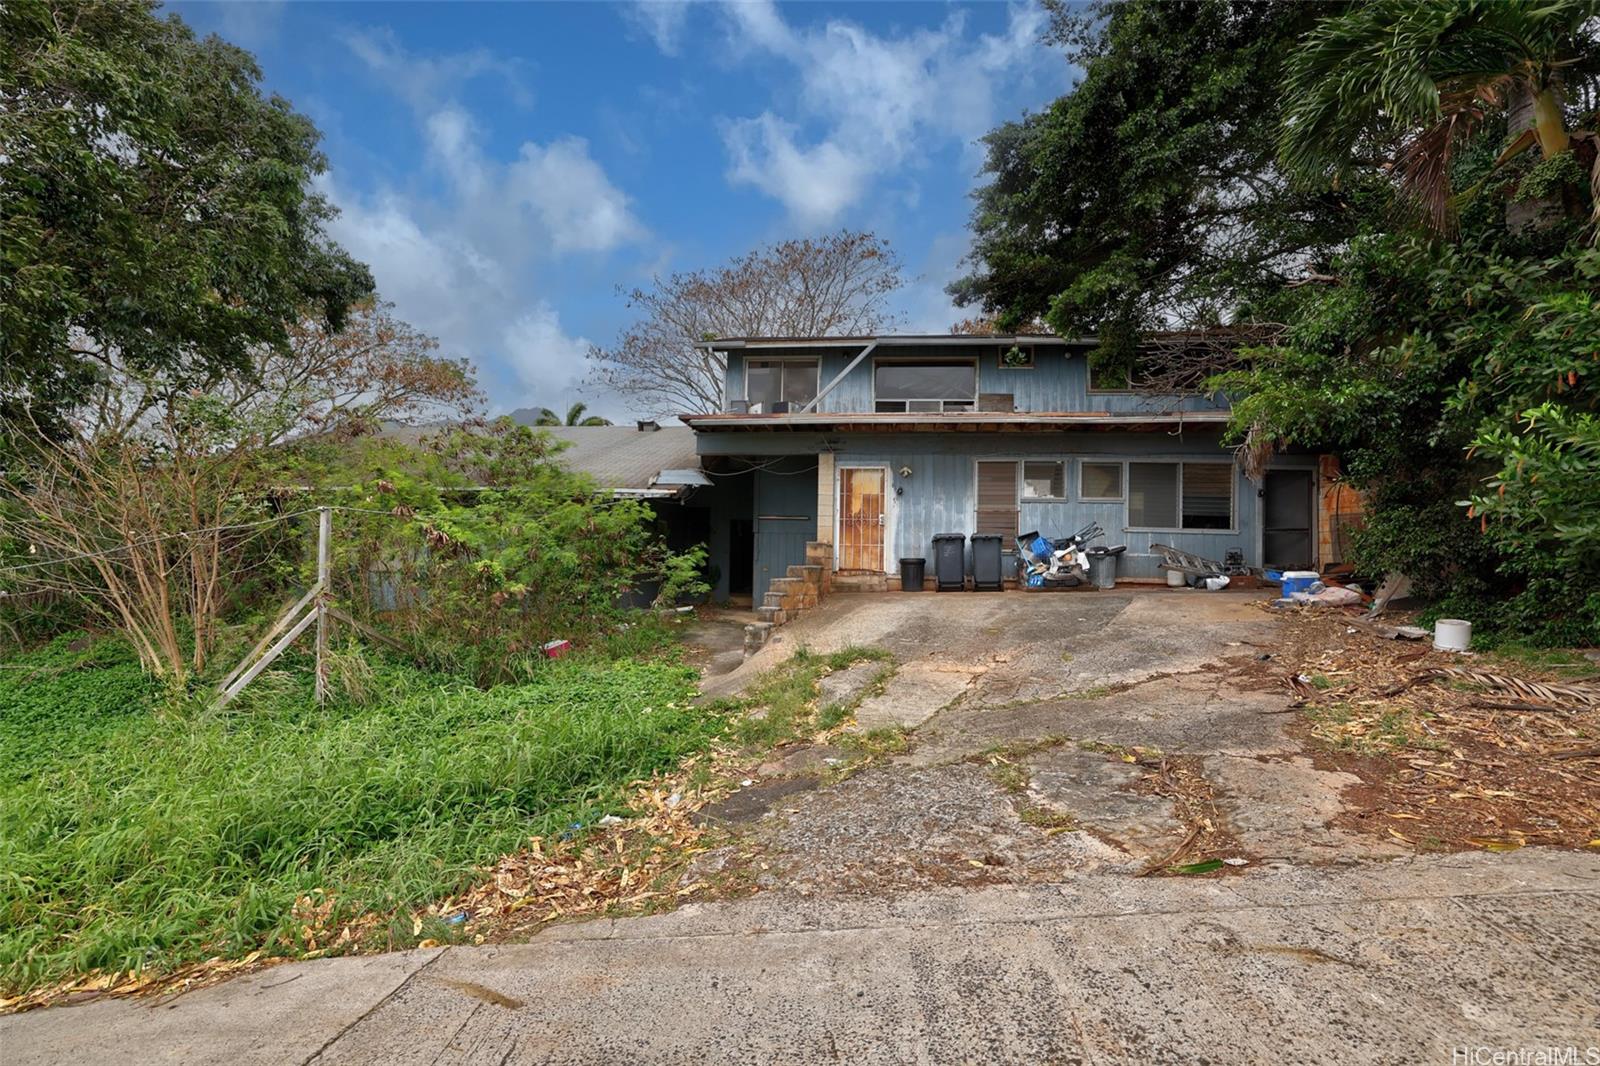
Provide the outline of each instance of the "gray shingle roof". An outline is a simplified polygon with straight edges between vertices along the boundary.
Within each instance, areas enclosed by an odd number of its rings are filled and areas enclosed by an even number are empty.
[[[685,426],[664,426],[655,430],[643,430],[629,426],[548,427],[546,432],[569,444],[556,458],[569,469],[587,474],[607,489],[649,489],[653,477],[664,469],[699,469],[700,463],[695,447],[694,431]]]

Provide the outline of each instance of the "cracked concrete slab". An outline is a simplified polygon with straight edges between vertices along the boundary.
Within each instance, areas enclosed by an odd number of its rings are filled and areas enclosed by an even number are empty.
[[[1373,837],[1330,827],[1327,823],[1345,809],[1340,797],[1342,790],[1360,784],[1360,779],[1346,772],[1317,770],[1306,757],[1260,758],[1213,756],[1203,760],[1204,774],[1212,784],[1218,806],[1245,850],[1261,857],[1314,862],[1390,857],[1409,853],[1410,849]]]
[[[1156,678],[1113,692],[1086,692],[1075,697],[1008,706],[992,706],[981,698],[970,698],[933,718],[919,731],[911,762],[928,766],[962,757],[995,745],[1053,736],[1180,753],[1210,753],[1259,754],[1297,750],[1300,744],[1285,733],[1288,717],[1280,713],[1290,700],[1282,693],[1236,689],[1209,670]],[[986,691],[991,679],[985,676],[981,688]]]
[[[271,1066],[308,1061],[438,958],[444,949],[435,948],[368,956],[316,960],[280,966],[174,997],[131,1000],[104,999],[80,1006],[51,1008],[0,1018],[0,1056],[10,1066],[122,1062],[153,1066],[218,1063],[230,1066]]]
[[[936,886],[1046,881],[1093,869],[1130,866],[1128,855],[1086,833],[1049,834],[1019,818],[1018,799],[997,784],[986,765],[965,763],[931,770],[868,769],[827,788],[789,795],[773,806],[773,815],[749,827],[728,853],[758,853],[769,868],[751,871],[753,881],[765,892],[792,897],[819,895],[862,897]],[[714,852],[698,858],[686,877],[696,879],[721,868],[727,856]]]
[[[1448,1062],[1455,1047],[1594,1047],[1600,1027],[1600,856],[1529,849],[1513,854],[1430,856],[1351,868],[1266,870],[1226,881],[1075,877],[1061,883],[936,890],[865,900],[806,900],[761,896],[737,903],[692,905],[672,914],[556,927],[525,945],[450,948],[431,967],[308,1052],[291,1017],[263,1026],[241,1013],[213,1012],[199,1042],[170,1046],[176,1032],[123,1027],[121,1016],[153,1012],[133,1001],[62,1008],[0,1020],[7,1063],[187,1062],[200,1066],[265,1061],[337,1066],[725,1061],[793,1063],[1231,1061]],[[270,970],[280,979],[324,962]]]
[[[1100,753],[1062,746],[1029,756],[1025,761],[1031,775],[1027,796],[1035,803],[1071,817],[1076,823],[1091,829],[1099,836],[1110,839],[1135,858],[1147,859],[1170,854],[1187,832],[1184,824],[1175,815],[1171,799],[1132,791],[1144,773],[1137,767]]]
[[[848,707],[854,704],[881,674],[889,668],[887,664],[878,661],[866,660],[824,675],[818,682],[819,695],[817,704],[820,709],[839,706]]]
[[[921,725],[943,708],[967,693],[975,681],[984,671],[983,667],[939,661],[916,661],[902,665],[890,679],[882,692],[863,701],[856,711],[857,727],[863,731],[891,728],[914,728]]]

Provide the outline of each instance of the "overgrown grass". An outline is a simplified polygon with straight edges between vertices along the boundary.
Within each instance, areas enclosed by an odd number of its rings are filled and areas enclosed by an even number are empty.
[[[0,987],[14,993],[81,971],[160,968],[215,956],[302,951],[292,913],[297,898],[322,888],[334,902],[334,920],[418,906],[470,882],[474,866],[614,807],[626,782],[676,765],[724,728],[723,716],[691,705],[693,672],[675,663],[581,657],[554,663],[530,682],[483,691],[450,678],[378,661],[356,671],[363,697],[314,706],[305,668],[269,673],[224,713],[163,705],[130,656],[112,643],[79,648],[66,639],[6,663],[0,673]]]

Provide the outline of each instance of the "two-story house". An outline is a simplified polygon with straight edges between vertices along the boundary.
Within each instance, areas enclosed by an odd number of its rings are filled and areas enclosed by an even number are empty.
[[[1017,533],[1035,529],[1061,537],[1095,520],[1107,531],[1104,543],[1128,545],[1119,573],[1134,580],[1162,579],[1151,543],[1163,543],[1218,560],[1237,549],[1248,564],[1299,567],[1316,563],[1316,456],[1283,454],[1260,483],[1247,479],[1220,438],[1228,416],[1227,399],[1197,394],[1154,394],[1102,379],[1088,364],[1094,342],[1045,336],[884,336],[840,338],[726,338],[705,345],[726,358],[726,411],[681,417],[693,429],[702,467],[717,481],[721,502],[711,523],[711,551],[720,576],[717,596],[750,592],[759,605],[770,580],[807,561],[830,569],[832,584],[897,589],[900,557],[932,557],[932,538],[938,533],[999,534],[1009,554]]]

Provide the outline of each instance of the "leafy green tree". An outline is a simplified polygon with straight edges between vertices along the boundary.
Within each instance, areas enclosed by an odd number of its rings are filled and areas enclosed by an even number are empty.
[[[358,488],[343,490],[341,501],[355,508],[338,514],[334,571],[340,594],[352,610],[400,637],[437,666],[466,673],[485,685],[518,678],[536,665],[542,643],[559,637],[580,641],[598,636],[620,621],[618,603],[630,589],[660,579],[666,596],[703,594],[703,549],[669,553],[656,531],[654,511],[642,501],[610,498],[587,477],[567,470],[556,459],[563,444],[540,430],[501,419],[482,429],[447,431],[415,447],[377,440],[365,460],[368,476]]]
[[[0,7],[0,418],[44,424],[82,398],[110,361],[143,374],[165,376],[173,389],[205,384],[216,375],[249,368],[256,345],[287,346],[288,330],[310,307],[336,331],[348,306],[372,290],[370,274],[329,240],[323,228],[335,209],[308,184],[326,165],[313,124],[281,98],[262,96],[258,66],[249,54],[214,37],[199,41],[177,16],[157,17],[154,0],[10,0]]]
[[[586,416],[587,405],[581,402],[576,402],[569,407],[564,420],[557,413],[547,408],[541,408],[533,424],[538,427],[575,426],[608,426],[613,424],[608,420],[599,416]]]
[[[1105,359],[1127,359],[1137,332],[1171,321],[1201,326],[1228,320],[1240,305],[1274,292],[1324,258],[1347,235],[1354,189],[1309,191],[1289,186],[1276,161],[1281,73],[1298,40],[1328,5],[1281,2],[1131,0],[1093,5],[1086,13],[1062,4],[1053,5],[1052,34],[1084,73],[1079,85],[1042,112],[1002,126],[987,137],[986,184],[976,193],[972,273],[950,287],[958,302],[978,305],[1008,330],[1041,316],[1060,335],[1098,334]]]
[[[1600,83],[1600,49],[1595,48],[1597,0],[1551,0],[1539,3],[1482,0],[1377,0],[1321,22],[1289,59],[1281,143],[1283,161],[1292,172],[1321,186],[1371,168],[1374,155],[1392,155],[1408,191],[1439,229],[1449,224],[1452,204],[1451,165],[1458,150],[1486,132],[1495,136],[1505,128],[1500,119],[1510,110],[1514,134],[1496,162],[1502,164],[1537,145],[1549,176],[1583,176],[1571,155],[1575,142],[1589,144],[1591,182],[1600,191],[1600,165],[1594,132],[1573,130],[1576,122],[1594,117]],[[1549,193],[1534,186],[1523,192]]]

